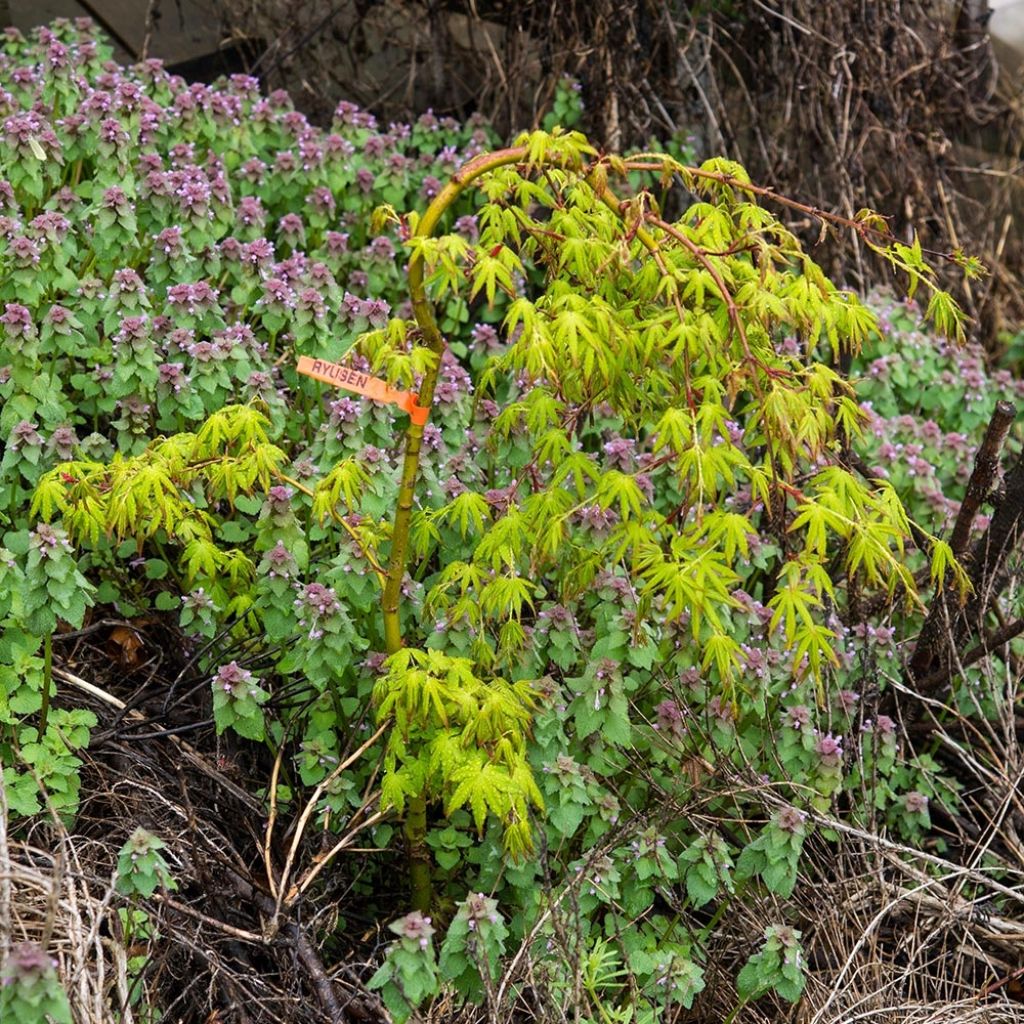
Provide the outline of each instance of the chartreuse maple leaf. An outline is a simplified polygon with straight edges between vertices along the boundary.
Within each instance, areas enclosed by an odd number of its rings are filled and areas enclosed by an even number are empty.
[[[536,697],[528,683],[510,684],[499,678],[486,681],[478,676],[470,659],[450,656],[440,651],[405,648],[388,658],[386,674],[375,684],[374,697],[378,720],[394,719],[387,743],[382,784],[382,806],[401,809],[407,796],[413,795],[408,785],[410,778],[422,779],[420,791],[432,799],[443,801],[446,814],[467,806],[479,832],[491,816],[503,824],[508,851],[521,854],[529,847],[529,828],[523,829],[530,805],[539,809],[544,806],[526,757],[526,738]]]

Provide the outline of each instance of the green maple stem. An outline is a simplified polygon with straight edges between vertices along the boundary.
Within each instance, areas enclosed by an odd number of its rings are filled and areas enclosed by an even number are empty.
[[[406,432],[406,442],[397,505],[392,532],[390,556],[382,602],[386,649],[389,654],[395,653],[403,646],[399,613],[401,590],[408,556],[409,528],[418,473],[424,425],[410,422]],[[481,155],[469,161],[440,191],[431,203],[412,234],[413,239],[431,237],[445,213],[466,189],[483,174],[523,160],[527,154],[526,147],[515,147]],[[417,251],[410,260],[408,272],[409,290],[415,319],[426,345],[437,357],[432,366],[425,374],[418,394],[418,405],[427,408],[431,405],[446,344],[436,320],[426,289],[424,264],[421,252]]]
[[[392,532],[390,556],[383,593],[382,604],[386,651],[394,655],[403,645],[400,617],[401,584],[404,578],[408,556],[409,531],[425,425],[410,422],[407,431],[400,485]],[[408,800],[403,830],[407,844],[413,908],[426,913],[432,902],[432,865],[427,841],[427,798],[424,792]],[[521,161],[527,154],[524,146],[480,155],[469,161],[441,190],[431,203],[413,233],[412,238],[430,238],[447,210],[474,181],[487,172]],[[446,343],[438,325],[426,290],[424,261],[418,250],[410,260],[408,274],[410,296],[416,321],[426,345],[436,356],[433,365],[425,374],[418,394],[418,405],[430,408]]]

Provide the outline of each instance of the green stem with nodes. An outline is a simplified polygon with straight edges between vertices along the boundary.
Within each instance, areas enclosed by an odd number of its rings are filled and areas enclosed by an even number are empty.
[[[411,421],[406,432],[405,451],[391,541],[390,557],[383,591],[382,608],[387,654],[395,654],[403,645],[399,611],[401,592],[408,557],[409,533],[421,452],[424,426]],[[433,200],[413,233],[412,238],[430,238],[446,212],[465,190],[483,174],[523,160],[527,152],[524,146],[477,156],[454,175]],[[410,880],[413,908],[426,913],[432,901],[432,866],[427,842],[427,803],[425,793],[409,798],[403,829],[408,849]],[[424,262],[421,252],[416,252],[410,261],[408,273],[409,288],[415,319],[426,345],[437,357],[425,374],[419,391],[418,405],[429,408],[433,398],[442,357],[446,346],[426,291]]]
[[[406,444],[391,542],[390,557],[382,604],[386,649],[390,655],[403,647],[399,613],[401,586],[407,563],[410,525],[424,429],[424,425],[410,422],[406,434]],[[445,213],[468,187],[485,173],[522,161],[527,155],[526,147],[516,147],[478,156],[453,176],[434,198],[412,234],[412,238],[431,238]],[[431,405],[446,344],[436,320],[426,291],[424,262],[421,252],[416,252],[410,260],[408,272],[409,290],[415,319],[426,345],[436,357],[432,366],[425,372],[418,396],[418,404],[423,408]]]

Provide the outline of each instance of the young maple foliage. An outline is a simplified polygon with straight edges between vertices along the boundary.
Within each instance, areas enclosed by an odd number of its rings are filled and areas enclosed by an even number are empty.
[[[764,701],[742,671],[747,658],[731,624],[739,587],[758,589],[770,615],[766,637],[786,652],[794,678],[813,678],[822,700],[826,673],[838,664],[834,613],[851,589],[917,596],[907,557],[912,525],[894,489],[882,479],[859,476],[849,455],[864,415],[837,364],[841,349],[856,352],[878,326],[870,309],[828,280],[736,164],[717,159],[691,169],[664,155],[602,159],[577,133],[533,133],[512,149],[478,157],[452,179],[421,219],[409,216],[414,322],[397,319],[357,340],[357,352],[392,383],[418,386],[421,403],[430,404],[447,353],[429,306],[453,295],[504,303],[507,345],[480,365],[477,401],[496,409],[480,439],[478,487],[454,487],[448,501],[414,501],[424,427],[410,422],[402,474],[393,484],[394,528],[359,515],[371,475],[357,457],[342,458],[319,482],[305,488],[318,521],[342,524],[384,584],[384,639],[393,659],[375,692],[380,718],[395,717],[382,783],[383,803],[398,810],[438,798],[450,813],[465,804],[480,830],[491,815],[503,823],[507,850],[522,857],[532,848],[528,806],[543,806],[523,745],[547,661],[531,638],[539,605],[572,606],[608,575],[623,580],[631,657],[658,663],[683,644],[722,709]],[[249,555],[216,544],[209,516],[186,491],[201,481],[208,501],[227,500],[283,480],[286,455],[268,439],[269,422],[251,405],[217,411],[197,432],[155,442],[138,455],[109,464],[66,462],[41,478],[32,509],[46,519],[59,512],[79,543],[110,534],[143,542],[158,531],[181,546],[183,579],[209,585],[235,614],[259,614],[244,585],[256,569]],[[873,219],[864,215],[849,225],[916,285],[932,288],[931,316],[956,335],[963,320],[951,298],[934,288],[919,248],[888,242]],[[478,239],[432,232],[447,208],[471,184],[483,194]],[[652,170],[664,187],[676,179],[697,199],[681,215],[667,220],[652,189],[633,182]],[[402,636],[398,591],[408,570],[431,583],[411,635]],[[946,544],[918,528],[913,543],[924,546],[939,578],[960,574]],[[630,735],[625,696],[610,695],[619,723],[601,728]],[[621,440],[595,444],[594,422],[613,423]]]
[[[841,813],[865,828],[879,815],[910,842],[930,829],[929,799],[955,809],[953,786],[935,761],[903,752],[895,724],[865,699],[898,663],[897,635],[915,626],[915,580],[964,587],[951,547],[931,536],[958,493],[943,447],[984,424],[982,368],[939,370],[955,347],[895,334],[857,297],[831,283],[784,224],[789,212],[853,234],[926,298],[926,317],[956,342],[964,317],[935,281],[919,243],[893,240],[878,214],[832,217],[749,182],[741,167],[720,159],[690,167],[663,153],[603,157],[575,133],[535,133],[492,153],[485,132],[432,117],[380,131],[371,116],[343,102],[329,133],[313,128],[279,94],[263,99],[252,80],[191,87],[150,65],[113,72],[94,42],[46,35],[0,59],[11,161],[2,184],[0,427],[9,441],[0,468],[13,529],[0,549],[0,615],[11,666],[0,666],[0,753],[25,761],[4,779],[16,814],[36,813],[39,778],[62,815],[78,806],[78,758],[94,717],[45,703],[57,617],[77,627],[94,600],[130,619],[141,608],[175,615],[195,654],[188,667],[211,692],[213,728],[270,745],[283,773],[269,800],[294,822],[295,888],[309,899],[321,868],[348,871],[342,852],[362,830],[382,854],[366,900],[372,914],[392,913],[394,821],[402,822],[415,910],[392,927],[400,941],[375,978],[396,1020],[445,984],[500,1011],[500,955],[518,944],[549,971],[549,995],[562,1006],[580,994],[579,963],[591,1009],[619,1007],[622,973],[653,1021],[692,1005],[730,902],[756,883],[785,901],[797,888],[812,811]],[[799,933],[778,924],[737,980],[743,996],[797,998],[803,986]],[[395,406],[360,400],[295,372],[303,355],[416,392],[431,421],[411,422]],[[941,409],[964,412],[964,434],[902,424],[906,459],[891,441],[902,410]],[[839,370],[841,354],[879,348],[893,346],[871,364],[873,411]],[[433,896],[460,908],[433,960]],[[324,859],[302,821],[344,836]],[[579,960],[549,954],[566,935],[578,936]],[[963,378],[966,397],[932,385],[940,372]],[[892,476],[862,471],[861,444]],[[866,623],[865,608],[882,609],[885,625]],[[977,264],[950,253],[968,276]]]

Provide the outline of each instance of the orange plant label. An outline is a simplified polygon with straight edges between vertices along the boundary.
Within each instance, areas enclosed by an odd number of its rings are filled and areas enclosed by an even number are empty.
[[[417,405],[418,396],[415,392],[396,390],[383,380],[342,365],[301,355],[297,365],[298,372],[328,384],[358,393],[374,400],[397,405],[410,416],[414,423],[424,426],[429,416],[429,408]]]

